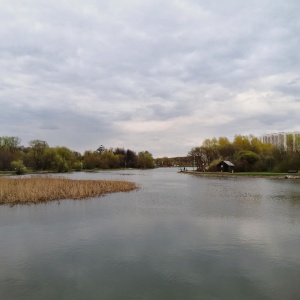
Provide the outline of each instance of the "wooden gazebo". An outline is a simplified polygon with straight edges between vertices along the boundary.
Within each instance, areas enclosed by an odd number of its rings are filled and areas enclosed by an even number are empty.
[[[229,161],[222,161],[217,164],[218,171],[225,172],[233,172],[234,170],[234,166],[235,168],[234,164]]]

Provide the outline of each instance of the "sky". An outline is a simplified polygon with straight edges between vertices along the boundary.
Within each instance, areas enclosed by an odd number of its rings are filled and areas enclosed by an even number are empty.
[[[300,0],[255,0],[249,1],[229,0],[50,0],[0,0],[0,136],[18,136],[22,145],[27,146],[29,141],[37,139],[46,141],[51,147],[65,146],[75,151],[96,150],[99,146],[128,148],[137,152],[148,150],[155,157],[170,156],[185,156],[193,147],[201,145],[204,139],[225,136],[232,140],[236,134],[259,136],[266,133],[300,130]]]

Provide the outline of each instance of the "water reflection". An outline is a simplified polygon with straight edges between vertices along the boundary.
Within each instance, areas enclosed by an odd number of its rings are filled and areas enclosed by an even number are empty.
[[[124,179],[137,182],[141,188],[135,192],[114,194],[103,197],[79,201],[67,200],[31,206],[0,207],[0,299],[221,299],[297,299],[300,292],[298,281],[300,273],[300,206],[294,203],[300,197],[300,185],[297,181],[264,179],[208,178],[179,174],[172,168],[146,171],[131,170],[108,172],[67,174],[71,178]]]

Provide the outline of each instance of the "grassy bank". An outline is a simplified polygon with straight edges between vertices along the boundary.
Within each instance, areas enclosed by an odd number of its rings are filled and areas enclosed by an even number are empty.
[[[11,175],[15,175],[15,171],[0,171],[0,176],[4,175],[3,176]]]
[[[292,176],[299,177],[300,179],[300,173],[282,173],[262,172],[236,172],[232,173],[226,172],[203,172],[193,171],[189,171],[187,172],[183,172],[185,173],[197,175],[206,176],[222,176],[235,177],[239,176],[244,177],[267,177],[280,178],[284,178],[287,176]]]
[[[66,199],[81,199],[91,197],[101,196],[108,193],[119,192],[127,192],[136,189],[137,187],[134,183],[123,181],[86,180],[74,180],[62,178],[40,177],[34,177],[30,178],[0,178],[0,204],[6,204],[10,205],[21,204],[36,203],[45,202],[53,200]]]

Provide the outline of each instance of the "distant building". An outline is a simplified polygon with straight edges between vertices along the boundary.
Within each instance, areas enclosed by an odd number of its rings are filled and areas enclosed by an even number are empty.
[[[294,132],[280,132],[276,133],[266,134],[260,137],[260,141],[263,143],[269,143],[276,146],[277,147],[282,148],[285,150],[287,150],[288,143],[288,139],[291,138],[293,139],[293,145],[297,144],[296,143],[296,137],[300,138],[300,131],[296,131]]]
[[[229,161],[222,161],[217,164],[218,171],[225,172],[233,172],[234,168],[234,164]]]

